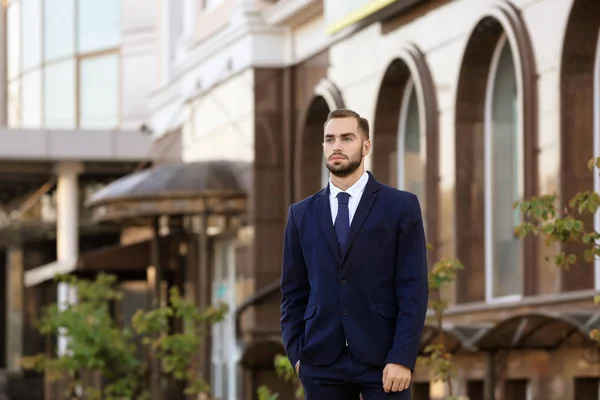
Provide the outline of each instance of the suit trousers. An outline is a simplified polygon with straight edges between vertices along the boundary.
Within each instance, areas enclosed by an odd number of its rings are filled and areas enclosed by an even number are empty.
[[[303,386],[306,400],[358,400],[361,393],[363,400],[411,400],[410,388],[399,392],[384,392],[382,379],[383,373],[383,368],[361,363],[350,353],[349,348],[345,347],[343,352],[333,364],[322,366],[303,365],[300,361],[299,378]]]

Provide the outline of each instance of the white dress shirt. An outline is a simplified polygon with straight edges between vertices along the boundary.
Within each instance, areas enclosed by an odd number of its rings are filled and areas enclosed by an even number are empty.
[[[364,172],[357,182],[347,189],[345,192],[349,194],[348,206],[349,210],[349,219],[350,217],[349,226],[351,224],[361,198],[366,186],[369,177],[367,172]],[[332,220],[335,225],[335,221],[338,211],[338,200],[336,196],[343,191],[335,186],[329,179],[330,197],[330,203]]]

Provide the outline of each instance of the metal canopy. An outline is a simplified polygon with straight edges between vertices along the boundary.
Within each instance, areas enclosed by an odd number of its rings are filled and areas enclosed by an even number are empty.
[[[481,336],[491,328],[491,325],[485,324],[477,324],[473,325],[448,325],[443,327],[444,340],[444,344],[447,351],[454,354],[462,351],[469,352],[476,352],[477,348],[474,344]],[[440,331],[436,325],[426,324],[422,332],[419,350],[421,355],[425,355],[425,351],[426,347],[435,343],[440,338]]]
[[[593,329],[600,328],[600,313],[556,313],[552,314],[541,312],[514,316],[499,322],[476,341],[475,345],[481,350],[537,349],[552,350],[564,344],[580,345],[592,342],[589,334]]]
[[[229,161],[205,161],[200,162],[168,164],[137,172],[116,180],[93,195],[87,205],[91,208],[92,218],[95,222],[115,222],[133,224],[138,223],[149,224],[153,218],[164,215],[184,215],[208,213],[215,214],[240,214],[246,211],[246,197],[249,192],[252,169],[248,163]]]

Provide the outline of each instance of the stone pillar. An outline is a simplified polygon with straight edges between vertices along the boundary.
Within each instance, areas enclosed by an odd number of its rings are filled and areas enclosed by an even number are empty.
[[[190,39],[194,35],[195,27],[196,23],[198,19],[198,0],[183,0],[183,7],[182,11],[183,19],[183,36],[186,41]]]
[[[23,324],[24,318],[23,314],[24,310],[23,304],[24,300],[24,265],[23,252],[21,248],[11,248],[7,251],[6,274],[6,356],[7,357],[6,364],[8,371],[12,372],[20,370],[19,362],[23,352]]]
[[[58,178],[57,183],[57,261],[62,262],[74,262],[78,259],[79,241],[79,234],[78,230],[79,220],[79,192],[78,177],[83,169],[81,163],[73,162],[64,162],[56,165],[55,172]],[[63,306],[71,302],[76,301],[76,295],[74,289],[61,282],[58,286],[57,302],[59,306]],[[58,355],[64,354],[67,344],[67,337],[60,336],[58,339]]]

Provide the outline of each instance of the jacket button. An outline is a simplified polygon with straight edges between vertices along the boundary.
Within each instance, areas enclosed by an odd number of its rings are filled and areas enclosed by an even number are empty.
[[[346,286],[347,285],[347,281],[346,280],[342,280],[341,283],[342,286]]]
[[[348,315],[348,310],[346,309],[344,309],[342,313],[344,315]]]

